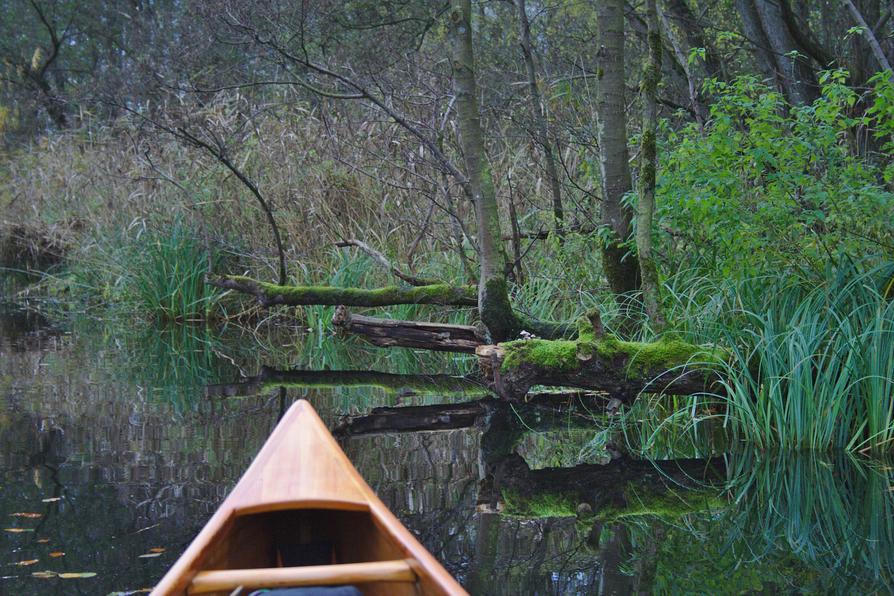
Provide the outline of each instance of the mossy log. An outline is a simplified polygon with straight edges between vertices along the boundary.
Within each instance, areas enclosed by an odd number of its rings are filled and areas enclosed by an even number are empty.
[[[459,394],[471,396],[482,396],[490,393],[482,384],[473,379],[440,374],[436,375],[410,375],[386,373],[377,371],[279,370],[263,367],[259,374],[234,383],[208,385],[204,388],[206,397],[245,397],[258,395],[277,388],[327,389],[339,387],[373,387],[400,394],[428,393]]]
[[[699,346],[671,338],[649,343],[623,341],[610,334],[605,334],[597,319],[595,323],[584,322],[576,340],[557,340],[527,339],[480,347],[476,350],[484,377],[489,379],[493,389],[504,398],[521,398],[535,385],[574,387],[606,391],[623,400],[629,400],[642,392],[678,394],[692,394],[711,389],[718,378],[715,369],[725,354],[719,348]]]
[[[567,468],[550,468],[531,470],[523,458],[515,453],[491,466],[479,493],[479,503],[500,507],[504,513],[532,517],[575,515],[608,521],[633,515],[649,515],[672,516],[721,505],[717,495],[726,477],[724,458],[687,459],[652,462],[621,457],[605,465],[585,464]]]
[[[454,286],[443,284],[411,287],[391,286],[374,289],[344,288],[325,286],[284,286],[263,282],[242,276],[227,276],[208,280],[209,285],[253,295],[262,306],[287,305],[296,306],[319,305],[340,305],[362,307],[378,307],[405,304],[423,304],[473,307],[477,305],[477,289],[471,286]]]
[[[436,351],[474,353],[477,346],[484,343],[483,333],[475,326],[447,324],[370,317],[353,314],[344,306],[339,306],[332,321],[334,326],[349,333],[358,334],[374,345],[385,347],[401,347],[418,348]]]

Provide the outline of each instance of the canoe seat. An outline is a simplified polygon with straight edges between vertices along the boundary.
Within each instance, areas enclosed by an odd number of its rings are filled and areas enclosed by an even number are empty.
[[[255,568],[200,571],[194,577],[188,590],[188,594],[231,591],[241,587],[245,589],[344,585],[377,582],[399,582],[414,583],[418,578],[407,560],[386,561],[293,567]]]

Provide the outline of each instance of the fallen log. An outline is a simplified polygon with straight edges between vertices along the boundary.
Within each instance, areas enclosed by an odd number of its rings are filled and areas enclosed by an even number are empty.
[[[234,383],[206,385],[205,396],[210,398],[231,397],[246,397],[261,394],[276,388],[326,389],[336,387],[374,387],[401,394],[422,393],[458,393],[470,396],[482,396],[488,394],[488,390],[474,379],[441,374],[437,375],[410,375],[396,374],[373,371],[348,370],[342,371],[316,370],[289,370],[285,371],[262,367],[259,374]]]
[[[461,306],[477,306],[477,289],[471,286],[453,286],[442,284],[409,287],[391,286],[374,289],[344,288],[325,286],[283,286],[260,281],[244,276],[225,276],[206,280],[209,285],[253,295],[262,306],[285,305],[297,306],[318,305],[370,307],[378,307],[405,304],[423,304]]]
[[[482,424],[489,410],[487,400],[454,404],[441,404],[421,406],[383,407],[373,409],[368,415],[348,418],[333,430],[334,435],[343,437],[382,433],[395,433],[425,431],[436,431],[460,429]]]
[[[622,341],[603,331],[597,316],[583,327],[576,340],[554,340],[528,339],[478,347],[476,351],[483,377],[501,398],[520,399],[535,385],[572,387],[605,391],[623,401],[630,401],[642,392],[686,395],[704,392],[716,388],[718,366],[726,354],[720,349],[710,346],[699,346],[678,340],[666,339],[648,343]]]
[[[366,434],[448,430],[478,426],[484,428],[485,434],[493,427],[496,433],[519,435],[526,431],[541,432],[556,429],[593,429],[593,411],[603,408],[608,400],[603,396],[574,392],[536,394],[529,396],[525,402],[514,404],[487,398],[472,402],[446,403],[418,406],[385,406],[374,408],[366,415],[349,417],[340,423],[333,432],[340,437],[354,437]],[[579,409],[574,408],[579,404],[586,407]]]
[[[485,342],[483,335],[479,329],[474,326],[376,318],[353,314],[344,306],[338,306],[332,321],[333,325],[343,331],[361,335],[368,341],[378,346],[389,347],[406,347],[440,351],[474,353],[477,346]]]
[[[658,461],[635,460],[623,456],[605,465],[583,464],[570,468],[548,468],[532,471],[522,457],[514,453],[491,465],[479,493],[479,503],[500,507],[505,513],[529,517],[541,515],[575,515],[610,522],[626,516],[651,514],[660,515],[680,515],[694,511],[719,507],[725,504],[718,496],[718,489],[726,479],[726,466],[723,457]]]

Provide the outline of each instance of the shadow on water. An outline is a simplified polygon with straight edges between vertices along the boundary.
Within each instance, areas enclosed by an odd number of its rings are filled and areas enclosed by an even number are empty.
[[[108,593],[149,587],[162,575],[238,479],[286,407],[297,398],[309,399],[334,431],[349,457],[384,501],[438,558],[475,594],[830,592],[851,588],[866,592],[889,592],[894,537],[890,467],[845,457],[722,453],[714,436],[679,432],[657,444],[652,430],[624,434],[602,396],[580,393],[534,395],[528,402],[511,404],[490,398],[468,374],[468,360],[372,348],[350,342],[271,335],[263,342],[237,328],[159,327],[76,321],[60,330],[29,314],[0,315],[0,512],[6,528],[26,531],[0,533],[0,593]],[[96,572],[96,577],[67,580],[32,572]],[[651,462],[634,456],[651,450],[662,458]],[[631,436],[650,437],[641,444],[631,444]]]

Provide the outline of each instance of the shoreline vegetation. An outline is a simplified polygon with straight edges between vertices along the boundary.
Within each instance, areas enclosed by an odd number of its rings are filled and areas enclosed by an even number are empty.
[[[423,4],[394,7],[387,46],[371,51],[369,32],[316,7],[313,28],[271,7],[263,16],[234,6],[230,21],[213,24],[202,39],[229,39],[234,46],[192,47],[180,60],[108,65],[106,72],[146,74],[139,89],[103,80],[101,99],[63,69],[87,58],[59,41],[55,14],[15,12],[23,31],[31,27],[46,42],[15,70],[23,86],[0,90],[0,267],[37,277],[15,294],[58,316],[77,310],[130,313],[148,321],[208,325],[280,317],[328,342],[354,333],[378,345],[477,353],[478,380],[503,399],[522,399],[538,385],[612,392],[626,410],[663,399],[675,405],[657,425],[686,429],[706,419],[721,419],[732,442],[772,448],[888,453],[894,446],[894,128],[894,82],[886,54],[894,44],[862,26],[829,33],[861,11],[843,12],[820,28],[827,15],[808,15],[794,28],[791,14],[774,19],[739,6],[713,15],[728,28],[722,35],[704,27],[681,2],[654,3],[627,12],[619,0],[582,8],[506,6],[476,12],[468,0],[455,0],[434,15]],[[70,15],[82,43],[103,45],[91,21]],[[244,66],[263,64],[271,82],[246,84]],[[752,33],[777,43],[767,55],[742,44]],[[809,45],[793,33],[813,24],[817,36]],[[586,67],[560,77],[572,54]],[[162,71],[187,87],[158,85]],[[322,49],[333,38],[343,40],[336,55]],[[158,43],[180,38],[155,30]],[[371,16],[356,6],[358,24]]]
[[[686,405],[666,418],[665,424],[689,425],[706,416],[723,416],[733,441],[768,447],[888,453],[894,440],[892,386],[894,360],[893,267],[868,256],[858,263],[840,247],[838,263],[821,272],[802,269],[720,281],[694,256],[693,267],[665,277],[662,289],[667,326],[656,334],[646,322],[631,334],[619,303],[607,293],[583,290],[598,285],[598,271],[582,270],[566,276],[576,255],[587,254],[597,239],[569,231],[560,246],[548,238],[532,244],[530,269],[540,271],[513,285],[511,295],[531,318],[582,317],[585,306],[600,314],[609,330],[605,344],[636,346],[621,336],[648,348],[635,349],[625,375],[632,371],[662,373],[643,359],[664,345],[685,349],[675,360],[661,360],[667,371],[696,361],[700,370],[707,361],[695,357],[696,351],[722,350],[724,358],[708,358],[722,373],[719,387],[701,392],[699,408]],[[271,274],[274,258],[263,250],[225,246],[192,211],[186,210],[164,226],[165,218],[133,219],[124,230],[114,231],[114,220],[62,225],[3,226],[4,262],[39,279],[20,294],[52,298],[55,305],[87,304],[130,311],[155,320],[210,322],[245,316],[267,316],[208,280],[210,275],[244,266]],[[392,285],[394,276],[364,250],[324,247],[313,276],[304,261],[289,259],[291,279],[327,278],[328,287],[308,286],[313,295],[291,303],[309,305],[286,311],[299,324],[322,332],[331,328],[335,304],[388,305],[372,312],[394,319],[415,319],[474,324],[474,292],[460,285],[431,286],[440,292],[429,302],[426,286]],[[576,340],[522,339],[507,343],[501,367],[504,373],[518,366],[516,354],[525,353],[534,367],[543,366],[563,372],[588,362],[576,343],[591,341],[582,336]],[[416,271],[432,279],[463,280],[462,269],[448,253],[435,253],[435,261]],[[536,375],[511,394],[521,398],[537,380]],[[243,230],[239,238],[247,246],[264,242]],[[566,344],[573,347],[573,358],[562,358]],[[33,152],[19,155],[21,160],[37,158]],[[72,211],[67,218],[85,217],[84,213]],[[650,378],[643,378],[641,388],[648,390]],[[265,307],[278,303],[267,296]]]

